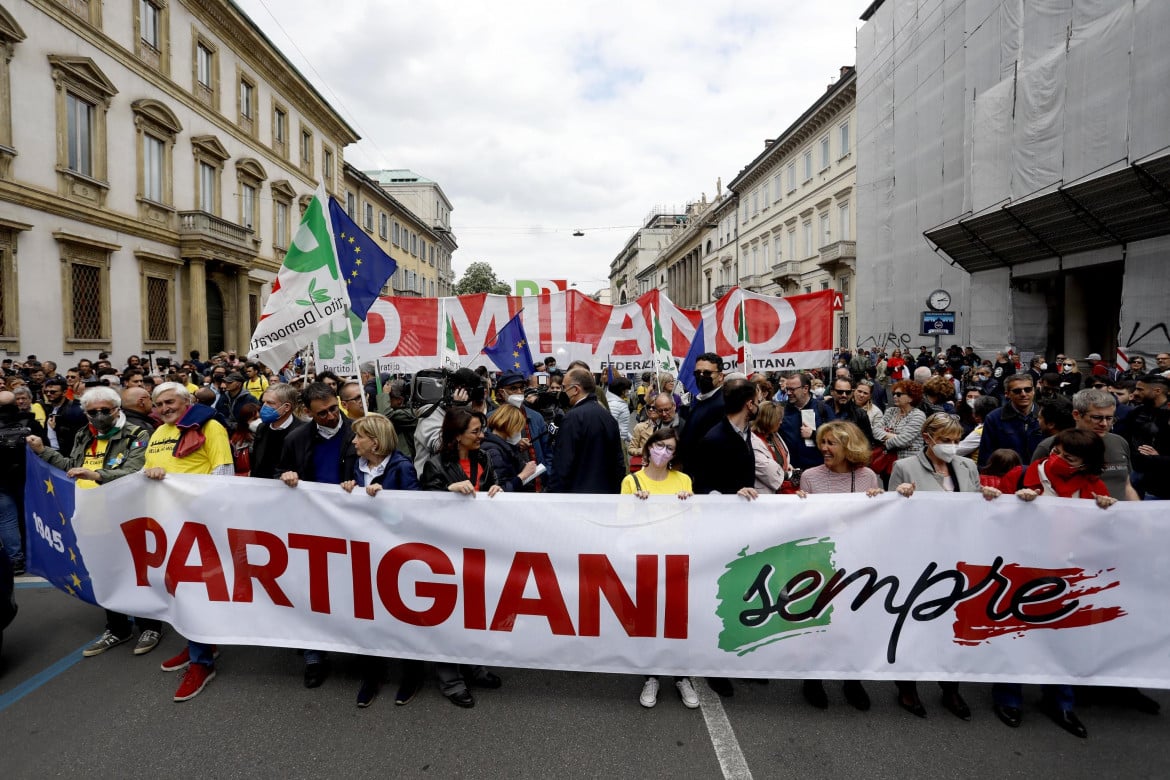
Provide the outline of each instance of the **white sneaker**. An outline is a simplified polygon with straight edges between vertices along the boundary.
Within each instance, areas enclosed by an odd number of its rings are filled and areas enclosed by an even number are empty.
[[[648,677],[645,681],[639,700],[640,704],[644,707],[648,708],[652,708],[656,705],[659,686],[659,680],[655,677]]]
[[[692,709],[698,708],[700,704],[698,695],[694,689],[691,679],[687,677],[676,679],[676,686],[680,694],[683,703],[685,707]]]

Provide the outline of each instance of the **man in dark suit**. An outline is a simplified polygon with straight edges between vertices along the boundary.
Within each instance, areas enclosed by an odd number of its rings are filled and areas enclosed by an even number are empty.
[[[281,474],[279,467],[285,441],[292,432],[306,425],[293,414],[300,394],[296,388],[285,383],[271,385],[263,394],[260,415],[261,422],[254,435],[251,459],[251,477],[274,479],[279,478]]]
[[[712,493],[733,494],[746,490],[754,494],[755,467],[750,438],[750,424],[758,409],[755,385],[744,379],[733,379],[723,384],[722,393],[725,416],[712,426],[696,446],[688,463],[696,494]]]
[[[618,494],[625,473],[624,452],[617,424],[612,415],[597,401],[595,379],[586,369],[573,368],[564,376],[563,390],[572,405],[557,433],[554,450],[552,475],[549,484],[549,492]]]
[[[689,467],[689,453],[712,427],[716,425],[725,415],[722,388],[723,383],[722,362],[720,356],[714,353],[704,353],[696,359],[694,373],[695,382],[699,392],[690,405],[685,416],[686,424],[680,435],[678,461]]]

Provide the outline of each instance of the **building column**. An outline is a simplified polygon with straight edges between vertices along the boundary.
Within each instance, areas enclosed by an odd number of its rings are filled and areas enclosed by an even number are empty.
[[[208,360],[208,329],[206,287],[207,282],[205,261],[201,259],[188,259],[187,264],[187,287],[186,294],[187,308],[186,352],[198,349],[202,360]]]
[[[250,319],[248,269],[238,269],[236,276],[236,296],[237,302],[236,333],[237,351],[240,356],[245,355],[248,351],[252,334]]]

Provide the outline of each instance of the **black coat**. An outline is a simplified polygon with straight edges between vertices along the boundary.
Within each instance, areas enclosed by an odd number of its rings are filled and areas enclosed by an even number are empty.
[[[485,492],[494,485],[498,484],[490,459],[482,450],[474,450],[469,453],[473,474],[469,475],[463,471],[457,454],[441,452],[432,455],[425,463],[421,481],[421,489],[429,491],[446,491],[450,485],[469,480],[474,484],[478,481],[479,491]]]
[[[679,450],[677,461],[685,468],[689,466],[690,462],[689,458],[690,452],[720,420],[725,419],[725,410],[722,389],[715,392],[712,396],[704,400],[696,400],[692,405],[680,435]]]
[[[301,480],[317,481],[313,462],[313,451],[316,443],[323,440],[318,433],[316,423],[307,423],[298,427],[285,437],[277,474],[289,471],[295,472]],[[341,462],[339,472],[343,480],[353,473],[358,457],[353,442],[353,432],[349,419],[342,416],[342,430],[336,435],[341,437]]]
[[[696,494],[715,492],[723,494],[735,494],[743,487],[752,487],[755,482],[755,461],[751,444],[724,418],[712,428],[695,447],[693,462],[688,466]]]
[[[251,460],[251,476],[270,479],[278,479],[281,473],[280,467],[284,443],[291,433],[308,424],[294,416],[289,426],[280,430],[273,430],[269,423],[262,423],[257,429],[253,438]]]
[[[552,472],[549,485],[550,492],[586,494],[616,494],[620,492],[621,482],[625,475],[624,451],[617,423],[608,410],[601,406],[594,394],[589,394],[568,411],[556,435]]]
[[[526,490],[519,476],[519,472],[523,469],[527,461],[518,448],[509,443],[492,431],[488,431],[480,449],[487,455],[490,460],[498,482],[505,491],[512,492],[520,492]]]

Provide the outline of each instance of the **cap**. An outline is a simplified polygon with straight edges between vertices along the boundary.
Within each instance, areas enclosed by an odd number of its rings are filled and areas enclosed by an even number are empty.
[[[225,377],[225,382],[231,382],[244,383],[244,377],[240,373],[236,372],[230,372]]]
[[[509,371],[502,373],[497,383],[497,387],[505,387],[516,384],[526,384],[526,380],[522,373],[514,371]]]
[[[1086,360],[1091,361],[1101,361],[1102,359],[1101,354],[1096,352],[1092,352],[1086,356]]]

